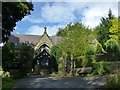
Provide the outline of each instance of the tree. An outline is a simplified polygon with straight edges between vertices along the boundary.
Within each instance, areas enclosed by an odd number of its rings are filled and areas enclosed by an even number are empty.
[[[5,44],[2,48],[2,67],[4,71],[9,71],[13,65],[13,62],[15,58],[14,53],[15,49],[15,45],[12,43],[9,43]]]
[[[34,10],[33,9],[33,4],[30,2],[3,2],[2,5],[2,42],[7,42],[9,37],[11,33],[14,29],[15,25],[16,27],[16,22],[17,22],[23,19],[25,17],[23,16],[30,15],[30,11]]]
[[[110,39],[109,33],[110,35],[109,30],[111,26],[111,21],[114,17],[112,14],[112,12],[109,8],[108,17],[103,17],[102,16],[100,25],[95,28],[97,35],[97,39],[102,45],[105,50],[105,46],[104,43],[109,39]]]
[[[28,72],[32,69],[32,63],[34,52],[33,54],[34,50],[32,44],[26,43],[22,43],[21,45],[17,46],[16,47],[16,55],[17,57],[18,55],[18,59],[16,56],[16,62],[17,60],[19,62],[19,66],[18,69],[23,72],[24,70],[25,72],[24,73],[26,74]]]
[[[120,46],[120,16],[118,19],[118,40]]]
[[[107,52],[118,53],[120,51],[120,47],[117,41],[113,39],[111,39],[107,40],[108,41],[104,44],[106,45],[106,50]]]
[[[75,57],[83,55],[84,53],[85,48],[88,44],[89,43],[93,40],[91,40],[92,35],[92,31],[86,27],[81,23],[77,22],[77,23],[72,24],[74,25],[66,26],[64,30],[68,31],[66,32],[68,33],[64,36],[62,36],[61,42],[60,46],[62,48],[60,49],[67,53],[69,52],[70,53]]]
[[[111,60],[119,60],[120,52],[120,47],[118,43],[115,39],[111,39],[107,40],[108,41],[104,44],[106,45],[106,50],[108,55],[108,59]]]
[[[61,48],[60,50],[59,43],[58,45],[54,45],[51,49],[51,55],[53,55],[56,59],[57,61],[57,63],[62,55]]]
[[[85,57],[82,61],[82,65],[85,66],[91,66],[94,59],[95,54],[96,50],[95,45],[91,44],[87,45],[87,47],[85,49]]]
[[[3,46],[2,51],[2,67],[4,71],[16,70],[16,69],[20,71],[21,72],[23,73],[21,74],[25,74],[31,69],[30,65],[31,66],[33,58],[33,52],[34,52],[33,48],[31,44],[24,43],[20,45],[16,46],[15,47],[14,43],[10,43],[8,42]]]
[[[68,58],[67,57],[67,56],[71,56],[70,57],[72,64],[73,70],[72,70],[74,73],[75,61],[77,58],[78,57],[84,55],[84,52],[85,48],[93,39],[92,31],[88,28],[83,25],[82,23],[77,22],[73,24],[68,24],[65,28],[61,29],[63,30],[62,34],[63,35],[59,34],[61,37],[60,47],[62,51],[62,54],[65,54],[62,56],[66,57],[64,59]],[[68,55],[69,54],[71,55]]]
[[[112,39],[116,39],[114,40],[118,41],[118,32],[119,28],[118,23],[118,19],[117,18],[113,18],[111,21],[111,25],[112,24],[109,30],[110,34],[109,37]]]

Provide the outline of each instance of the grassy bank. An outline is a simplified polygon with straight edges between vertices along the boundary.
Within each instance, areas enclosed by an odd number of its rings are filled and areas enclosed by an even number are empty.
[[[3,78],[2,81],[2,90],[9,90],[15,85],[16,81],[16,79],[10,78]]]

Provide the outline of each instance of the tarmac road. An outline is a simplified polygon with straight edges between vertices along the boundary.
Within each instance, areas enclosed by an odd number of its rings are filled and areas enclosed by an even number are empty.
[[[90,88],[94,89],[92,88],[97,88],[101,87],[105,85],[105,81],[104,77],[77,77],[67,78],[63,78],[47,77],[36,75],[32,75],[34,76],[31,76],[18,80],[16,84],[13,88],[13,90],[17,89],[18,88]]]

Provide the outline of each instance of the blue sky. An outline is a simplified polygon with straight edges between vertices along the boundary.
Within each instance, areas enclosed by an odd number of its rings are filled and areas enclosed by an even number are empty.
[[[53,35],[55,35],[58,30],[58,28],[62,28],[64,27],[70,22],[74,23],[75,22],[81,22],[85,25],[91,27],[89,28],[94,28],[96,26],[100,23],[100,18],[103,16],[107,16],[109,8],[110,9],[111,9],[114,15],[117,16],[118,14],[118,3],[116,2],[33,2],[34,7],[34,11],[31,12],[31,15],[27,16],[20,21],[16,23],[15,32],[14,30],[13,34],[25,34],[38,35],[42,35],[44,31],[44,27],[46,26],[47,27],[47,31],[50,36]]]

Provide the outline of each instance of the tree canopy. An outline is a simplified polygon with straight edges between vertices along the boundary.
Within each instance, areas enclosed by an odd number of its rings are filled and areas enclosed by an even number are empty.
[[[3,2],[2,5],[2,42],[7,42],[9,37],[11,33],[14,29],[15,25],[16,27],[16,22],[17,22],[23,19],[25,15],[26,16],[32,14],[29,12],[33,10],[33,4],[30,2]]]
[[[104,49],[105,47],[104,43],[109,39],[110,39],[110,35],[109,37],[110,33],[109,30],[111,26],[111,20],[115,17],[112,15],[112,11],[109,9],[108,13],[108,17],[102,17],[101,20],[101,24],[100,22],[99,27],[98,25],[95,29],[95,31],[97,35],[97,39],[102,45]]]
[[[118,41],[118,32],[119,28],[118,23],[118,18],[115,17],[115,19],[114,17],[111,21],[111,25],[112,24],[109,30],[110,34],[109,37]]]
[[[75,57],[83,55],[84,53],[85,48],[88,44],[89,43],[91,42],[93,38],[92,35],[92,31],[83,25],[82,23],[77,22],[73,24],[70,23],[64,28],[60,30],[64,30],[59,32],[62,32],[58,34],[60,35],[58,36],[62,36],[61,42],[61,46],[60,46],[62,51],[66,53],[70,53],[71,54]]]

